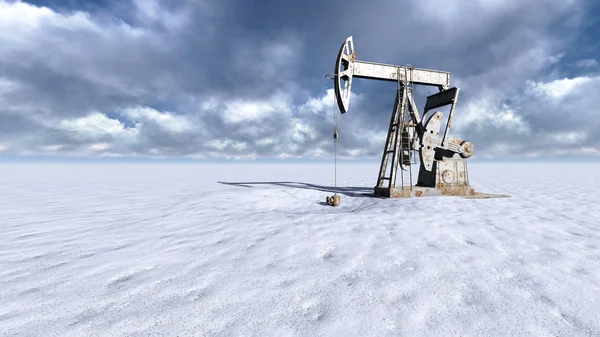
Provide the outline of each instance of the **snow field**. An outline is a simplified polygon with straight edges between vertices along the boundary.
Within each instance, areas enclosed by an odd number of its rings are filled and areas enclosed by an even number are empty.
[[[512,195],[505,199],[469,200],[456,197],[435,197],[415,199],[380,199],[363,196],[372,191],[379,165],[338,163],[339,208],[324,206],[325,196],[332,195],[333,166],[314,164],[191,165],[159,164],[3,164],[0,168],[0,335],[38,336],[195,335],[303,335],[403,335],[412,336],[485,335],[600,336],[600,164],[470,164],[469,178],[476,191]]]

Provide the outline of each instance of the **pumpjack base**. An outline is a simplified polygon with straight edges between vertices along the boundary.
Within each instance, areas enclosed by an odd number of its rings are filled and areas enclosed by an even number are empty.
[[[374,187],[374,195],[379,197],[390,198],[406,198],[417,197],[440,196],[458,196],[469,199],[480,199],[497,198],[510,197],[507,195],[491,194],[474,192],[476,191],[471,186],[465,185],[467,186],[441,186],[438,188],[416,186],[408,187],[410,186],[392,188],[386,187]]]

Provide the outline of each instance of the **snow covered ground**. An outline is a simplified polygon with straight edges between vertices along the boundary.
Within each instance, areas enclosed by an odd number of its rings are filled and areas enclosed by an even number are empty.
[[[1,164],[0,169],[0,335],[18,336],[221,335],[275,336],[298,335],[396,335],[417,336],[484,335],[600,336],[600,164],[470,164],[470,181],[477,191],[512,195],[506,199],[468,200],[456,197],[409,199],[379,199],[362,196],[374,185],[378,164],[338,164],[338,182],[342,205],[336,209],[322,205],[326,196],[332,195],[333,165],[297,164],[293,165],[77,164]]]

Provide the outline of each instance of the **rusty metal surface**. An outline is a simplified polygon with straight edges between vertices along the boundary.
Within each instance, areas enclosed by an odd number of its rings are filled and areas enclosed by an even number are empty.
[[[475,196],[476,194],[473,188],[469,186],[458,186],[450,188],[437,188],[414,186],[412,188],[406,187],[402,188],[398,187],[396,188],[374,187],[374,194],[377,196],[389,198],[416,198],[423,197],[446,196],[453,196],[466,197]]]
[[[459,159],[444,159],[446,160],[437,161],[436,164],[437,168],[436,187],[441,188],[445,188],[459,186],[467,186],[468,184],[466,177],[467,177],[467,168],[466,161]]]
[[[467,141],[463,141],[460,145],[460,155],[464,158],[470,158],[474,153],[474,148],[473,144]]]
[[[444,196],[452,196],[461,197],[467,199],[481,199],[504,198],[510,197],[509,195],[484,193],[475,192],[474,188],[470,186],[447,188],[433,188],[413,186],[412,190],[407,187],[403,188],[374,188],[375,196],[389,198],[416,198],[421,197]]]
[[[340,197],[339,195],[335,195],[333,196],[327,196],[326,199],[326,204],[332,206],[339,206],[340,204]]]
[[[432,171],[435,153],[435,149],[440,145],[439,132],[441,127],[442,113],[438,111],[431,116],[425,125],[425,130],[421,138],[421,159],[425,169],[428,171]]]

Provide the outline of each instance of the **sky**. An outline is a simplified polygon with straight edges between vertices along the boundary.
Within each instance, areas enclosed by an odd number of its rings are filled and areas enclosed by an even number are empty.
[[[251,159],[264,158],[313,159],[332,157],[334,113],[338,114],[339,131],[338,156],[343,159],[372,159],[381,157],[397,84],[364,79],[354,79],[349,111],[341,116],[334,103],[333,82],[324,76],[333,72],[337,53],[347,36],[353,36],[357,60],[414,66],[451,72],[451,85],[462,88],[450,131],[452,136],[474,143],[476,158],[531,158],[549,156],[600,157],[600,4],[592,0],[484,1],[445,0],[415,1],[380,0],[364,1],[199,0],[195,1],[124,0],[80,1],[0,1],[0,157],[107,158]],[[416,102],[421,110],[432,88],[415,87]]]

